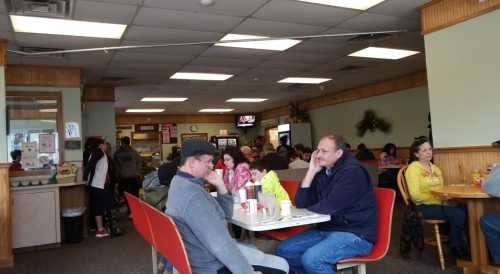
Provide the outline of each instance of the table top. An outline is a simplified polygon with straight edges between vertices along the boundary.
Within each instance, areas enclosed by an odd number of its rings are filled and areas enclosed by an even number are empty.
[[[445,185],[447,186],[437,187],[431,188],[430,191],[435,194],[438,195],[449,198],[475,198],[473,199],[482,198],[490,198],[492,197],[485,192],[480,188],[476,186],[462,185]]]
[[[325,222],[330,220],[330,215],[326,215],[314,213],[305,209],[300,209],[293,207],[292,208],[291,216],[286,217],[276,216],[264,216],[262,210],[260,210],[254,214],[250,214],[239,205],[235,205],[233,213],[233,217],[230,222],[243,228],[252,231],[264,231],[290,227]]]

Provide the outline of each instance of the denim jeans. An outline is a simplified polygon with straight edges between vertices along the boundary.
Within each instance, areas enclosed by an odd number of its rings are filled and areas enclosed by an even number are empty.
[[[333,231],[323,231],[312,228],[281,242],[278,246],[275,254],[284,258],[288,261],[291,270],[298,274],[306,273],[310,274],[319,273],[325,274],[334,273],[333,266],[335,263],[344,258],[367,254],[371,251],[373,244],[349,232]]]
[[[262,271],[264,274],[265,272],[280,273],[280,272],[289,273],[289,268],[288,264],[283,258],[265,253],[259,250],[254,246],[249,245],[236,242],[239,249],[251,265],[265,267],[259,270],[267,269],[269,271]],[[164,257],[160,256],[159,261],[165,266],[165,270],[169,272],[173,272],[173,267],[171,263]],[[276,270],[275,272],[272,270]]]
[[[417,208],[422,213],[424,218],[429,219],[442,219],[448,221],[450,229],[449,234],[449,248],[466,248],[466,243],[463,235],[466,218],[466,212],[464,208],[457,206],[435,205],[418,205]]]
[[[500,213],[492,213],[486,214],[480,219],[480,225],[483,232],[484,233],[489,250],[494,263],[500,265]]]

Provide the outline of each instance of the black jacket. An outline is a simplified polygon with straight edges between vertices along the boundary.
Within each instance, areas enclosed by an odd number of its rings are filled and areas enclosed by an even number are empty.
[[[96,166],[99,160],[103,157],[104,157],[104,152],[100,149],[95,149],[91,151],[91,152],[84,170],[84,175],[83,177],[88,183],[90,187],[92,180],[95,173]],[[108,161],[108,175],[112,184],[115,180],[115,169],[114,164],[110,156],[107,157]]]
[[[337,160],[329,175],[327,175],[325,167],[317,174],[309,188],[300,188],[296,195],[296,205],[300,208],[306,208],[314,212],[322,214],[327,214],[331,216],[331,220],[317,225],[317,228],[321,230],[350,232],[372,243],[377,240],[377,209],[375,195],[371,181],[368,173],[362,165],[349,153],[345,152],[341,158]]]

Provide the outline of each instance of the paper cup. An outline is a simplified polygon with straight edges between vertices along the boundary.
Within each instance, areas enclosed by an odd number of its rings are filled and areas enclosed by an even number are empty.
[[[257,200],[255,199],[249,199],[247,200],[249,212],[250,214],[254,214],[257,213]]]
[[[215,169],[215,173],[219,176],[222,177],[223,175],[223,169]]]
[[[247,197],[245,188],[240,188],[238,191],[239,198],[239,202],[242,203],[248,202],[247,201]]]
[[[291,201],[289,200],[284,200],[280,201],[280,215],[283,216],[290,216],[291,214]]]

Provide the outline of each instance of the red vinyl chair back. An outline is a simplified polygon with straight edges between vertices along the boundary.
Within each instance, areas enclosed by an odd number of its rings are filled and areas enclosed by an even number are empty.
[[[150,221],[154,239],[156,244],[154,245],[155,249],[169,261],[180,274],[192,274],[192,273],[187,254],[183,241],[172,218],[146,203],[142,203],[148,219]]]
[[[281,180],[280,182],[283,187],[288,194],[290,199],[291,200],[293,205],[295,205],[295,197],[298,190],[300,186],[300,182],[299,181],[285,180]]]
[[[144,211],[142,204],[143,203],[138,197],[134,196],[127,192],[124,192],[126,198],[132,215],[132,221],[135,228],[138,232],[150,245],[154,246],[154,240],[151,229],[149,221]]]
[[[377,241],[374,245],[371,252],[364,256],[360,256],[344,259],[338,263],[358,262],[362,262],[381,260],[387,253],[389,248],[391,232],[393,211],[395,199],[395,191],[391,189],[383,188],[375,188],[376,201],[378,209],[378,230]]]

